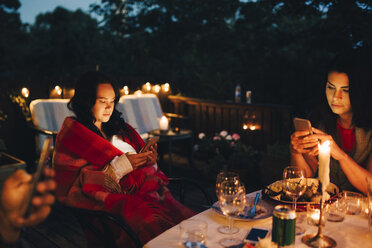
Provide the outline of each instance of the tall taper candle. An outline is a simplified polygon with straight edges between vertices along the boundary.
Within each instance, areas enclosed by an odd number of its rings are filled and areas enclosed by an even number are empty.
[[[318,167],[319,175],[319,179],[322,184],[322,201],[325,201],[328,195],[326,192],[326,188],[328,187],[330,180],[329,173],[330,175],[330,141],[327,140],[321,144],[320,143],[318,144],[319,152],[319,169]]]

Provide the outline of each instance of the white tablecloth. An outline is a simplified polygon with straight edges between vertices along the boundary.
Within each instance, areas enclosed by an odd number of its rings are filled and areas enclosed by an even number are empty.
[[[322,233],[334,239],[337,243],[337,247],[343,248],[348,248],[353,247],[357,248],[366,247],[364,248],[372,247],[372,235],[369,233],[368,228],[367,217],[360,215],[355,216],[347,215],[343,222],[326,222],[326,225]],[[220,239],[226,236],[217,232],[217,226],[228,224],[226,217],[220,215],[211,209],[209,209],[191,218],[194,219],[198,219],[206,221],[208,224],[208,231],[206,245],[209,248],[213,248],[222,247],[217,243]],[[175,247],[176,248],[182,247],[180,242],[179,231],[179,225],[177,225],[166,231],[147,243],[144,247],[147,248],[156,248],[165,247],[170,248]],[[253,221],[235,221],[233,224],[241,229],[235,236],[243,239],[252,227],[265,228],[271,230],[272,224],[272,217],[266,219]],[[308,234],[316,233],[317,227],[307,225],[306,222],[305,213],[301,213],[299,218],[303,220],[301,224],[306,230],[305,235]],[[308,247],[300,241],[303,235],[296,236],[295,247]],[[251,192],[249,196],[255,197],[256,192]]]

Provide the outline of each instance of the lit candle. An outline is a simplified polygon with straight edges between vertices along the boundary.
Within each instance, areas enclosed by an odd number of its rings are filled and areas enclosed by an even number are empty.
[[[311,224],[313,225],[317,225],[319,222],[320,214],[320,210],[318,209],[313,210],[314,212],[312,213],[310,219],[311,217]]]
[[[125,86],[123,87],[124,95],[128,95],[129,94],[129,90],[128,86]]]
[[[150,92],[151,90],[151,85],[148,81],[145,85],[145,88],[147,92]]]
[[[28,98],[29,94],[29,90],[28,89],[24,87],[23,89],[22,87],[21,94],[26,98]]]
[[[153,91],[156,93],[159,93],[161,88],[161,86],[160,85],[156,85],[153,87]]]
[[[162,116],[160,119],[159,124],[159,128],[161,131],[165,131],[168,130],[168,120],[166,116]]]
[[[319,154],[319,179],[322,184],[322,201],[326,200],[326,188],[328,187],[330,180],[329,173],[330,175],[330,141],[327,140],[321,144],[320,143],[318,144]]]
[[[57,93],[58,96],[59,94],[59,97],[62,93],[62,88],[61,87],[57,85],[58,86],[54,86],[56,87],[54,88]]]

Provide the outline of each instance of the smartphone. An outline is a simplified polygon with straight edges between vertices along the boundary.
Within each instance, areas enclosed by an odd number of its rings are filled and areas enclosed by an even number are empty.
[[[308,131],[308,134],[313,134],[310,121],[306,119],[296,118],[294,118],[293,121],[294,126],[296,131]]]
[[[258,242],[258,238],[262,239],[265,238],[269,231],[268,229],[254,228],[252,228],[249,232],[245,238],[245,241],[248,242],[252,243],[256,243]]]
[[[160,137],[157,136],[157,137],[150,138],[147,142],[141,149],[139,153],[141,153],[145,152],[150,149],[150,147],[154,145],[159,141]]]
[[[39,181],[40,181],[42,173],[43,170],[48,161],[51,143],[52,143],[52,137],[47,137],[44,142],[43,145],[40,156],[35,173],[33,174],[32,185],[31,190],[28,196],[27,203],[27,208],[25,213],[24,216],[26,218],[30,215],[32,207],[32,199],[35,194],[36,190],[36,186]]]

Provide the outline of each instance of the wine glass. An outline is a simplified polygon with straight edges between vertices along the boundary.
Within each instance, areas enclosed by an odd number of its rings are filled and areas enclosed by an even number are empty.
[[[296,203],[298,198],[306,192],[307,184],[306,179],[304,175],[304,171],[297,167],[293,166],[289,166],[284,169],[283,176],[283,190],[293,201],[293,207],[296,212]],[[300,227],[301,226],[296,226],[296,235],[298,235],[304,233],[304,228]]]
[[[236,172],[228,171],[222,171],[217,175],[216,182],[216,195],[218,196],[221,183],[224,181],[231,180],[239,181],[239,176]]]
[[[233,218],[231,217],[238,216],[244,210],[246,203],[246,198],[245,187],[239,181],[235,180],[226,180],[221,183],[220,189],[218,195],[218,200],[222,213],[228,217],[228,226],[220,226],[218,229],[219,232],[225,234],[233,234],[238,232],[239,230],[238,228],[233,226]],[[223,238],[218,242],[224,247],[240,244],[242,240],[232,237],[227,238]]]

